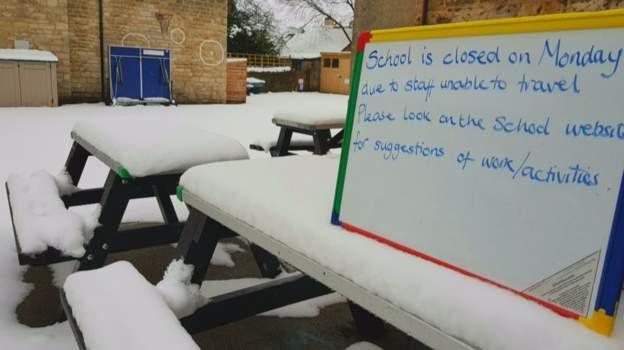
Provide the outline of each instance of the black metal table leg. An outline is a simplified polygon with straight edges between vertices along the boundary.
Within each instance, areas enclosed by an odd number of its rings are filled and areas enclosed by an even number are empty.
[[[224,228],[215,221],[209,218],[194,208],[189,207],[189,216],[179,239],[176,256],[184,260],[184,264],[189,264],[194,266],[193,275],[191,281],[192,283],[201,284],[205,276],[220,236],[219,231]]]
[[[358,333],[364,337],[371,338],[377,338],[381,336],[385,331],[385,326],[383,320],[372,314],[363,308],[353,302],[349,300],[348,302]]]
[[[162,186],[153,185],[154,194],[158,202],[159,207],[164,220],[165,224],[171,224],[178,223],[179,221],[169,194]]]
[[[119,176],[115,172],[111,170],[108,176],[104,187],[104,191],[101,202],[102,210],[99,218],[100,226],[96,228],[93,237],[87,246],[86,253],[84,257],[80,259],[79,270],[88,270],[102,267],[109,252],[109,240],[118,232],[120,224],[129,201],[127,186]]]
[[[281,265],[278,259],[273,255],[267,251],[260,247],[252,243],[250,245],[250,249],[255,259],[257,265],[260,271],[262,276],[266,278],[274,278],[279,275],[282,271]]]
[[[329,142],[331,138],[330,130],[324,129],[322,130],[316,130],[313,132],[314,150],[314,154],[318,155],[322,155],[326,154],[329,150]]]
[[[275,157],[284,156],[289,155],[289,149],[292,137],[293,132],[290,128],[286,127],[281,127],[280,132],[276,146],[275,150],[271,150],[271,155]]]
[[[78,185],[80,179],[90,153],[77,142],[73,142],[73,144],[65,164],[65,168],[71,178],[73,184]]]
[[[343,137],[344,133],[344,129],[342,129],[333,136],[331,138],[328,143],[328,147],[331,149],[332,148],[337,148],[341,147]]]

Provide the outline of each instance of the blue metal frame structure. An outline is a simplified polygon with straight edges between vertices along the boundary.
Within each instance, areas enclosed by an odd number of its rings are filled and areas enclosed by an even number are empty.
[[[169,49],[156,49],[136,47],[127,47],[109,46],[109,79],[110,97],[114,105],[124,98],[128,102],[145,103],[150,102],[173,103],[171,75],[171,56]]]

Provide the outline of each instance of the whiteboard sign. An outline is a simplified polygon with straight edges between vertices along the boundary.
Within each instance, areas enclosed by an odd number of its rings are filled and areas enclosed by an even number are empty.
[[[624,38],[622,12],[617,11],[619,27],[595,28],[595,17],[603,14],[545,16],[543,20],[514,19],[477,24],[474,36],[457,29],[459,36],[427,38],[427,31],[439,32],[450,26],[372,32],[372,38],[358,52],[333,216],[334,223],[456,270],[509,289],[548,306],[566,317],[591,317],[598,308],[613,316],[622,284],[624,265],[624,230],[622,226],[622,181],[624,169]],[[556,18],[562,27],[555,31],[534,30]],[[489,25],[507,29],[503,35],[486,31]],[[521,25],[530,20],[532,32],[526,32]],[[586,22],[590,28],[577,29]]]

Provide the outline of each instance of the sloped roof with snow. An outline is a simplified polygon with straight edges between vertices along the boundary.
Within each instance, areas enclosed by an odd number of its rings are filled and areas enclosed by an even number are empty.
[[[280,52],[281,56],[297,59],[304,59],[319,58],[321,52],[340,52],[349,44],[349,40],[345,36],[343,31],[339,28],[321,26],[319,27],[306,28],[303,32],[295,34],[286,44]]]
[[[0,60],[9,60],[28,61],[51,62],[58,62],[58,58],[52,53],[48,51],[35,50],[25,49],[0,49]]]

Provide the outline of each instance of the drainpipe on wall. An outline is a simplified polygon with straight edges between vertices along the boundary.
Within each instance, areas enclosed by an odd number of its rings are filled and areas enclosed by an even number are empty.
[[[100,69],[101,91],[101,100],[108,103],[106,96],[105,81],[105,71],[104,48],[104,38],[103,17],[104,19],[103,10],[103,0],[98,0],[99,10],[99,29],[100,63]]]
[[[421,14],[422,12],[421,21],[421,25],[426,25],[427,23],[428,10],[429,4],[429,0],[422,0],[423,2],[422,9]]]

